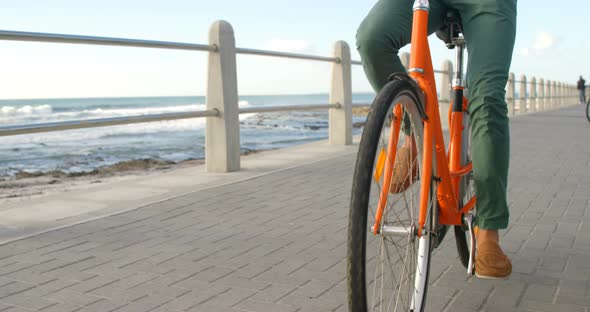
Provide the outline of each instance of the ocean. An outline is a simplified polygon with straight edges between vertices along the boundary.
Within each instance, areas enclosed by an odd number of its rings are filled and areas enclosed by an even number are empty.
[[[0,176],[13,176],[20,172],[46,172],[55,170],[70,173],[88,172],[97,168],[135,159],[154,159],[177,162],[185,160],[204,158],[204,136],[205,118],[191,119],[53,132],[5,137],[0,137]],[[0,100],[0,126],[29,124],[60,121],[192,111],[205,109],[205,96],[179,96],[173,97],[80,98],[16,100]],[[240,140],[242,153],[280,148],[328,138],[328,110],[246,114],[240,114]],[[239,96],[239,107],[248,107],[328,103],[328,94],[307,95],[279,95]],[[368,93],[353,94],[353,103],[370,103],[375,95]],[[354,116],[352,122],[363,122],[365,117]],[[357,126],[353,131],[356,135],[363,130]]]

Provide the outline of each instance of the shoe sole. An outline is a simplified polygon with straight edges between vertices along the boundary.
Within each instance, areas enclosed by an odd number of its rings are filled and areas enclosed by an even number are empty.
[[[508,275],[504,277],[489,276],[485,275],[481,275],[477,273],[475,273],[476,277],[480,278],[481,279],[501,280],[504,280],[508,279],[510,275]]]

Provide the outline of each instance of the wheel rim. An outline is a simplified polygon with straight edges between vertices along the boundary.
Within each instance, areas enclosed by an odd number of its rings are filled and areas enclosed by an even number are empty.
[[[409,136],[415,136],[416,147],[415,160],[407,163],[408,172],[398,185],[410,184],[406,190],[398,194],[389,194],[381,225],[407,230],[407,234],[394,236],[386,235],[374,235],[370,230],[374,223],[378,200],[383,183],[383,168],[385,153],[389,139],[391,118],[393,109],[393,104],[389,110],[379,139],[370,190],[365,263],[365,274],[368,311],[399,311],[420,310],[427,279],[427,274],[430,251],[430,235],[426,235],[419,239],[413,233],[418,224],[420,184],[418,178],[421,172],[422,138],[422,125],[411,96],[401,95],[392,103],[401,103],[405,109],[410,112],[411,125],[408,137],[401,128],[397,145],[398,149],[408,143]],[[414,164],[418,167],[418,175],[413,175],[411,169]]]

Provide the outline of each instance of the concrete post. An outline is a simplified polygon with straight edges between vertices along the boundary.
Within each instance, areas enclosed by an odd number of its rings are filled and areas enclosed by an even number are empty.
[[[439,106],[442,128],[445,129],[449,129],[448,118],[447,118],[450,105],[451,89],[451,82],[453,75],[453,63],[449,60],[443,61],[441,69],[444,73],[442,73],[441,85]]]
[[[572,103],[573,103],[577,104],[578,102],[579,96],[579,92],[576,85],[572,85],[571,89],[572,95],[572,100],[571,98]],[[587,95],[586,98],[587,100]]]
[[[527,79],[525,75],[521,75],[520,77],[519,90],[519,113],[522,113],[527,112],[527,98],[526,89]]]
[[[559,83],[560,101],[560,106],[564,106],[566,104],[565,97],[565,92],[564,83],[562,82]]]
[[[552,94],[552,108],[556,109],[558,105],[557,98],[557,83],[556,81],[552,81],[551,96]]]
[[[331,89],[329,99],[329,104],[340,104],[341,108],[331,108],[329,111],[329,143],[339,145],[348,145],[352,144],[352,113],[351,60],[350,49],[347,43],[343,41],[337,41],[334,47],[334,57],[340,59],[340,63],[333,63],[332,68],[332,76]]]
[[[545,83],[543,78],[540,78],[539,81],[537,89],[537,96],[538,110],[543,111],[545,111],[546,110],[545,105],[545,94],[544,89],[545,87]]]
[[[550,110],[553,108],[552,103],[552,94],[553,96],[552,88],[552,84],[553,84],[551,80],[547,80],[546,82],[545,93],[546,91],[545,98],[545,104],[546,110]]]
[[[400,59],[403,66],[405,67],[406,71],[409,69],[410,55],[409,53],[405,52],[400,55]]]
[[[529,87],[529,93],[530,103],[529,108],[531,112],[536,112],[537,110],[537,105],[536,82],[536,78],[533,76],[531,79]]]
[[[577,104],[579,97],[579,92],[577,89],[577,86],[572,84],[570,88],[571,88],[571,101],[572,105],[575,104]]]
[[[240,167],[240,138],[237,84],[235,39],[232,26],[227,21],[215,21],[209,30],[209,44],[217,46],[217,51],[208,53],[208,68],[206,105],[208,110],[215,109],[221,114],[217,117],[208,117],[206,121],[206,138],[205,142],[206,166],[208,172],[225,172],[238,171]]]
[[[515,77],[514,73],[510,72],[509,77],[507,84],[506,100],[508,107],[508,115],[510,116],[514,116],[515,114]]]
[[[561,107],[563,104],[563,92],[561,89],[561,82],[557,82],[557,89],[555,92],[555,93],[557,100],[557,107]]]
[[[564,90],[563,86],[564,84],[563,82],[559,82],[558,84],[559,94],[559,100],[561,108],[563,105],[564,107]]]

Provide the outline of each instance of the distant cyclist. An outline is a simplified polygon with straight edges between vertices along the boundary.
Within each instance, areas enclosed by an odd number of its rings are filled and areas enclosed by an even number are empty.
[[[577,88],[579,91],[580,103],[583,104],[586,102],[585,91],[586,86],[585,85],[585,81],[581,75],[577,83]]]

